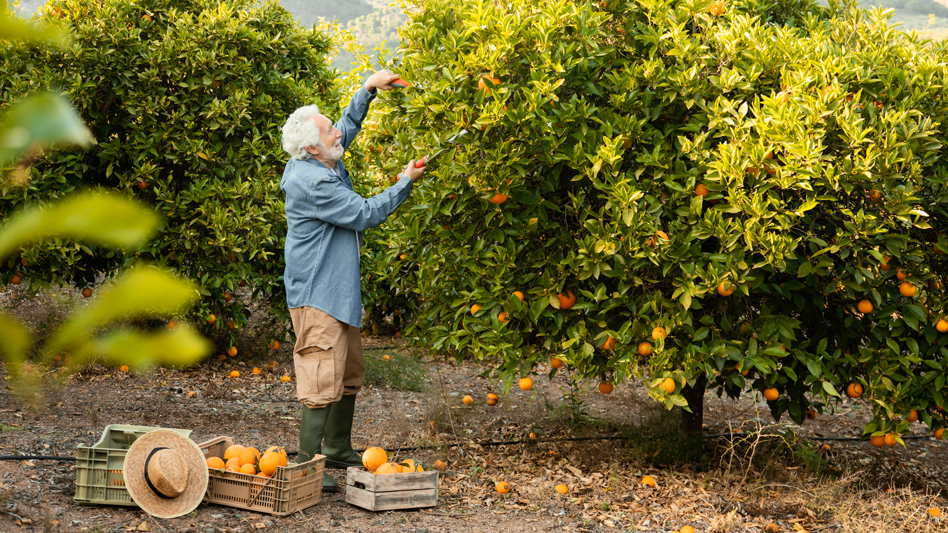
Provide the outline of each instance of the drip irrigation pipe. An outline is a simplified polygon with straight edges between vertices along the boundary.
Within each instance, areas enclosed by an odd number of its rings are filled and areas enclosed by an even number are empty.
[[[628,437],[616,436],[599,436],[597,437],[577,437],[550,439],[525,439],[506,441],[488,441],[474,444],[484,447],[495,446],[545,442],[568,442],[602,440],[628,440]],[[37,456],[15,455],[13,456],[0,456],[0,461],[9,460],[43,460],[76,461],[76,457],[48,456]],[[463,447],[463,443],[454,444],[415,446],[391,448],[386,448],[387,451],[398,452],[458,447]],[[798,437],[802,440],[847,442],[856,441],[868,441],[858,437]],[[747,437],[753,436],[755,433],[723,433],[719,434],[704,435],[703,439]],[[922,436],[910,435],[902,437],[903,440],[936,440],[930,436]],[[288,451],[287,455],[298,455],[298,451]],[[363,453],[365,449],[357,449],[356,453]]]

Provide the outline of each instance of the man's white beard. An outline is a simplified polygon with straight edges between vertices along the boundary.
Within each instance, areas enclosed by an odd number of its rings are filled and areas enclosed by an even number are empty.
[[[342,156],[344,152],[344,149],[341,144],[337,141],[334,147],[325,151],[325,157],[330,160],[334,161],[338,161]]]

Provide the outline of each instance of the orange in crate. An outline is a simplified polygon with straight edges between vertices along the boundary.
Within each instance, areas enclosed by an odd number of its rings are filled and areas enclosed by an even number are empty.
[[[203,502],[211,503],[280,516],[286,516],[316,504],[321,500],[323,474],[325,467],[325,455],[318,455],[313,459],[304,463],[278,467],[271,477],[233,472],[220,473],[216,471],[209,471],[209,484]],[[233,437],[218,437],[212,440],[199,444],[206,457],[215,456],[220,457],[228,447],[233,445]]]

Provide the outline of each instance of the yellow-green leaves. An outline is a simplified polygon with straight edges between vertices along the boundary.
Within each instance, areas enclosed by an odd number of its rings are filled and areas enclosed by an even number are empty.
[[[86,340],[96,330],[118,319],[131,317],[138,313],[144,313],[160,315],[172,315],[184,311],[197,297],[197,288],[194,284],[175,277],[169,272],[160,270],[154,267],[138,267],[117,278],[89,307],[73,315],[63,324],[46,345],[46,351],[54,355],[63,349]]]
[[[63,201],[45,207],[33,207],[14,215],[0,232],[0,260],[14,253],[22,247],[53,238],[74,240],[116,248],[131,247],[151,236],[157,227],[160,220],[155,213],[137,202],[110,193],[90,192],[70,197]]]
[[[50,93],[39,93],[16,104],[0,118],[0,167],[7,166],[28,151],[66,144],[84,145],[92,142],[92,137],[71,105],[63,98]]]

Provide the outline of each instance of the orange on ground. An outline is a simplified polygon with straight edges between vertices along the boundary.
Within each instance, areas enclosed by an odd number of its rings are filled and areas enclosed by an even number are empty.
[[[910,283],[903,281],[899,287],[899,291],[902,296],[909,297],[913,297],[916,293],[916,287]]]
[[[499,205],[503,203],[507,200],[508,196],[500,193],[498,193],[489,199],[489,202],[495,204],[495,205]]]
[[[529,377],[525,377],[520,379],[518,383],[519,387],[523,390],[527,391],[532,389],[533,385],[533,380]]]
[[[943,319],[939,319],[935,326],[937,331],[943,333],[948,332],[948,320]]]
[[[247,463],[240,466],[240,473],[255,475],[257,474],[257,470],[256,466],[252,463]]]
[[[551,361],[551,366],[554,368],[560,368],[563,366],[563,362],[561,359],[557,358],[553,358]]]
[[[120,369],[118,369],[122,372],[127,372],[129,371],[129,367],[126,365],[121,365]]]
[[[571,290],[567,290],[567,295],[559,294],[557,295],[559,300],[561,310],[567,310],[573,307],[576,302],[576,298]]]
[[[884,437],[884,441],[887,446],[893,446],[897,443],[896,436],[892,433],[887,433]]]
[[[940,509],[932,507],[934,508],[928,508],[927,513],[932,517],[937,518],[941,517],[942,513],[941,513]]]
[[[235,357],[238,353],[237,347],[231,346],[227,352],[230,357]]]
[[[383,360],[390,361],[391,359],[390,355],[388,354],[384,354],[383,356]]]
[[[289,375],[285,375],[281,377],[281,382],[285,382],[284,383],[291,381],[291,377]]]
[[[860,300],[857,305],[857,308],[860,313],[867,314],[873,311],[873,306],[870,300],[866,299]]]
[[[569,491],[568,487],[564,484],[557,484],[555,488],[556,492],[560,494],[565,494]]]
[[[236,378],[240,377],[240,375],[239,371],[235,370],[232,370],[230,373],[230,377],[232,378]]]
[[[444,470],[446,467],[445,463],[441,460],[436,460],[433,466],[433,467],[438,470]]]
[[[779,395],[779,391],[775,388],[766,388],[763,393],[764,397],[769,401],[774,401],[778,399]]]
[[[690,526],[683,526],[680,531],[680,533],[695,533],[694,527]]]
[[[675,381],[669,377],[663,380],[661,384],[666,394],[672,394],[675,392],[677,385]]]
[[[206,460],[208,468],[219,469],[225,468],[225,462],[221,458],[217,457],[211,457]]]
[[[817,418],[818,416],[818,412],[814,407],[813,409],[812,407],[807,410],[806,415],[806,419],[812,420]]]
[[[656,482],[654,478],[651,476],[647,475],[642,478],[641,482],[645,485],[653,488],[656,487]]]
[[[614,389],[614,384],[607,382],[601,382],[598,386],[599,391],[603,394],[607,394],[607,395],[612,393]]]
[[[489,394],[486,400],[486,402],[489,406],[493,406],[497,404],[499,400],[496,396],[497,395],[493,395]]]
[[[252,369],[252,374],[259,374],[263,371],[260,368],[256,367]]]
[[[466,405],[470,405],[473,403],[473,399],[468,395],[467,395],[463,397],[462,402],[463,403]]]
[[[489,400],[493,399],[494,400],[499,400],[499,396],[497,394],[493,393],[488,393],[487,395],[487,399]]]
[[[381,465],[387,463],[388,459],[386,451],[379,447],[370,447],[363,452],[362,457],[362,462],[367,471],[373,472]]]
[[[846,392],[849,397],[855,399],[860,397],[863,393],[863,388],[860,384],[856,383],[852,383],[847,386]]]
[[[248,464],[255,465],[259,460],[261,455],[257,449],[253,447],[247,447],[240,452],[238,456],[240,464],[242,467]]]
[[[176,323],[174,320],[170,320],[167,325],[168,329],[172,330],[176,327]]]
[[[885,446],[885,436],[881,435],[872,435],[870,439],[871,444],[876,447],[880,447]]]
[[[282,462],[284,458],[281,454],[271,451],[263,454],[259,461],[259,469],[262,474],[268,477],[272,476],[276,471],[279,466],[282,466]]]
[[[698,184],[695,188],[694,193],[695,191],[695,194],[702,197],[706,197],[710,192],[704,184]]]
[[[507,494],[510,490],[510,486],[507,482],[503,481],[499,482],[495,485],[495,487],[496,491],[501,494]]]
[[[279,341],[275,340],[273,340],[270,344],[270,349],[274,351],[278,350],[280,346],[280,345]]]
[[[89,288],[84,288],[81,293],[82,297],[84,298],[88,298],[92,296],[92,290]]]
[[[650,343],[642,341],[637,348],[637,353],[642,356],[649,356],[652,352],[652,346]]]
[[[524,296],[522,292],[520,291],[515,291],[514,290],[513,295],[517,296],[520,300],[522,303],[524,300]]]
[[[617,340],[609,335],[600,347],[605,350],[613,350],[616,346]]]
[[[475,304],[471,306],[471,314],[474,315],[483,307],[477,304]]]
[[[720,295],[725,297],[730,296],[734,291],[734,285],[728,282],[723,282],[717,287],[717,291]]]
[[[19,285],[22,281],[22,277],[18,276],[19,275],[14,275],[11,279],[11,284],[15,285]]]
[[[651,336],[653,340],[657,340],[666,338],[667,334],[666,335],[666,330],[662,327],[657,327],[652,330]]]

